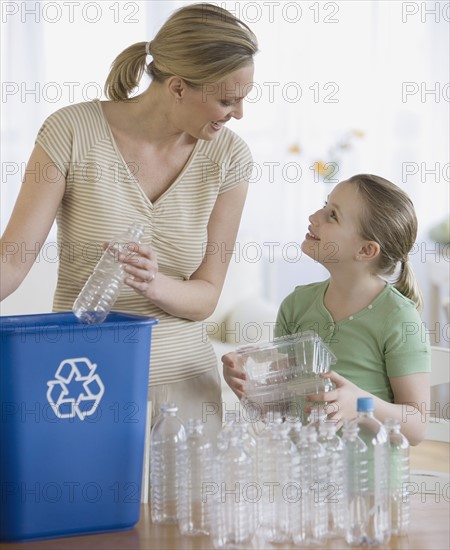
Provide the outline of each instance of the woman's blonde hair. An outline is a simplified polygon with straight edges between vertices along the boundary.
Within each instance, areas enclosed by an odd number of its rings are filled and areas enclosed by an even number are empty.
[[[148,74],[153,81],[162,82],[169,77],[175,75],[180,77],[189,85],[195,87],[205,84],[216,82],[231,72],[251,64],[258,49],[257,40],[250,28],[225,9],[206,3],[187,5],[176,11],[165,23],[151,42],[140,42],[132,45],[123,51],[114,61],[105,84],[105,95],[112,100],[126,100],[139,83],[144,71]],[[152,61],[147,66],[147,49],[152,57]]]
[[[423,298],[415,277],[411,263],[408,256],[415,242],[417,234],[417,219],[413,203],[407,194],[396,185],[381,177],[367,174],[359,174],[345,181],[356,185],[364,206],[360,221],[361,235],[363,239],[377,242],[380,246],[380,252],[377,265],[380,275],[393,276],[400,262],[400,274],[394,285],[397,290],[414,302],[420,312],[423,307]]]

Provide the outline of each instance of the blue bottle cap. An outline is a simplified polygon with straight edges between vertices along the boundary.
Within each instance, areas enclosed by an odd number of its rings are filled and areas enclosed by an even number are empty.
[[[372,397],[362,397],[357,399],[357,411],[360,412],[373,412],[374,410],[374,401]]]

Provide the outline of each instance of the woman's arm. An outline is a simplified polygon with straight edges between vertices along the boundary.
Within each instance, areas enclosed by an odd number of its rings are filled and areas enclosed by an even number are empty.
[[[171,315],[196,321],[204,320],[212,314],[217,304],[224,282],[232,251],[234,247],[247,192],[248,184],[244,182],[231,190],[220,194],[217,199],[208,224],[208,243],[197,243],[203,245],[206,252],[202,263],[188,281],[182,281],[176,280],[157,272],[157,261],[153,250],[148,246],[143,245],[136,247],[137,257],[119,257],[128,264],[126,271],[133,277],[128,277],[124,282],[145,296],[156,305]],[[222,253],[227,250],[227,254]]]
[[[4,299],[18,288],[31,268],[50,230],[55,218],[57,210],[64,194],[66,182],[64,177],[40,145],[36,145],[28,162],[23,182],[12,214],[1,240],[1,255],[0,300]]]
[[[430,394],[428,373],[418,373],[389,379],[394,395],[394,403],[387,402],[363,390],[333,370],[320,376],[329,377],[336,387],[331,391],[308,396],[307,401],[326,402],[325,409],[331,419],[337,422],[337,428],[342,427],[343,421],[353,419],[356,415],[356,402],[358,397],[373,397],[375,408],[374,414],[379,421],[383,422],[389,418],[397,420],[401,423],[401,431],[407,438],[411,445],[417,445],[424,439],[427,427],[427,420],[426,415],[429,410]]]

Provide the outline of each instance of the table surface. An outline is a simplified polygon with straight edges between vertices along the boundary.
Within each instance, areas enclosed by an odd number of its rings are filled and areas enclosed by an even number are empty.
[[[392,537],[389,545],[382,548],[420,550],[450,549],[450,487],[448,478],[449,472],[449,444],[429,441],[411,449],[411,462],[412,474],[417,469],[423,474],[423,478],[413,474],[414,485],[411,489],[412,494],[411,499],[411,519],[408,534],[401,537]],[[177,525],[156,525],[151,522],[150,509],[148,505],[143,504],[141,510],[141,519],[133,529],[109,533],[18,543],[2,543],[1,548],[5,550],[123,550],[156,550],[211,549],[212,545],[210,537],[181,537]],[[293,545],[271,545],[256,537],[247,548],[260,549],[277,549],[299,548]],[[320,548],[336,549],[348,547],[342,539],[330,539]]]

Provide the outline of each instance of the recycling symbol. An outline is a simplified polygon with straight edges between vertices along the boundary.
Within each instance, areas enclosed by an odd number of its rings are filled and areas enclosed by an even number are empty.
[[[92,363],[88,358],[76,358],[66,359],[61,362],[57,369],[53,380],[48,381],[47,399],[53,411],[58,418],[72,418],[76,415],[82,420],[91,415],[95,412],[99,404],[104,393],[104,386],[98,374],[95,373],[97,365]]]

